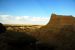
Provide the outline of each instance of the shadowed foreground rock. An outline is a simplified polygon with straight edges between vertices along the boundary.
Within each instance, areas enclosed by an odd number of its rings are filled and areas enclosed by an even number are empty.
[[[0,23],[0,33],[4,33],[6,30],[5,25],[4,27],[2,23]]]
[[[49,43],[45,43],[41,42],[37,44],[36,43],[36,48],[37,46],[36,50],[55,50],[56,46],[50,45]]]
[[[26,35],[26,37],[21,37],[15,40],[8,39],[8,41],[7,42],[9,47],[8,48],[8,49],[19,50],[54,50],[55,48],[55,46],[52,46],[46,43],[41,42],[39,43],[38,44],[38,39],[37,41],[34,37]]]

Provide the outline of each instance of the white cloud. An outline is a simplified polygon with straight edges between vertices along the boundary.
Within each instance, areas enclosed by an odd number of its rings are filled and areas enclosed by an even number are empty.
[[[43,17],[39,16],[41,17],[37,17],[25,16],[17,16],[5,15],[0,15],[0,22],[6,24],[32,24],[36,25],[34,24],[42,25],[43,23],[43,25],[47,24],[50,18],[48,17]]]

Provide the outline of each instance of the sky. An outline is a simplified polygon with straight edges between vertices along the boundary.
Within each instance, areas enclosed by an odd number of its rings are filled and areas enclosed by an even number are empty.
[[[4,24],[29,24],[40,25],[44,24],[43,25],[47,24],[50,19],[51,14],[54,13],[58,15],[70,15],[75,16],[75,0],[0,0],[0,22]]]

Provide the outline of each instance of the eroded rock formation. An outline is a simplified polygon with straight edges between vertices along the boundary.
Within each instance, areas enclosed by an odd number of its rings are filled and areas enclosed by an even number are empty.
[[[0,24],[0,33],[4,33],[6,30],[5,26],[1,23]]]
[[[74,17],[70,15],[71,16],[63,15],[59,15],[53,14],[52,13],[51,18],[49,22],[46,26],[50,26],[50,27],[54,26],[58,26],[61,25],[59,26],[68,25],[74,25],[75,19]]]
[[[75,47],[75,42],[74,44],[75,40],[75,25],[74,21],[75,23],[75,18],[73,16],[59,15],[53,14],[52,13],[51,18],[48,24],[42,27],[38,30],[34,33],[36,33],[36,37],[40,40],[51,44],[52,45],[58,46],[58,49],[56,50],[71,50],[75,49],[74,45]]]

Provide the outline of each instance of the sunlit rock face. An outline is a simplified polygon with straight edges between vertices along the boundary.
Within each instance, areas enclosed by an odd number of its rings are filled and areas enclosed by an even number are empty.
[[[74,24],[75,20],[75,17],[74,17],[70,15],[71,16],[67,15],[60,15],[52,14],[50,19],[47,25],[46,25],[42,27],[41,28],[40,34],[42,32],[46,33],[51,33],[60,32],[60,29],[63,28],[63,27],[68,25],[73,27],[73,30],[75,30],[75,22]],[[50,32],[48,32],[48,31],[49,31]]]
[[[71,16],[67,15],[60,15],[52,14],[51,17],[50,22],[49,20],[48,24],[43,27],[41,27],[41,29],[40,34],[42,30],[42,33],[59,33],[62,28],[68,25],[73,27],[72,31],[73,29],[75,32],[75,17],[74,17],[70,15]],[[54,35],[53,34],[53,36],[54,36]]]
[[[71,16],[64,15],[60,15],[52,14],[50,19],[47,25],[44,26],[39,29],[41,29],[40,34],[42,32],[47,33],[55,32],[59,32],[62,27],[63,29],[63,27],[68,25],[73,27],[75,27],[75,22],[74,24],[75,20],[75,17],[74,17],[70,15]],[[74,28],[73,29],[75,30]],[[49,31],[50,32],[48,32],[48,31]]]
[[[52,26],[58,25],[62,25],[60,26],[65,25],[73,25],[75,20],[75,18],[74,17],[70,15],[71,16],[63,15],[59,15],[53,14],[52,13],[51,18],[48,24],[46,25],[54,25]]]

